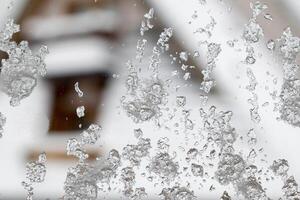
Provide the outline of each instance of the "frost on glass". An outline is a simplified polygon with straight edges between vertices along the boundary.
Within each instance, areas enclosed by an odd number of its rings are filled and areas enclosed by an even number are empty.
[[[1,90],[5,93],[10,97],[10,103],[13,107],[19,105],[21,100],[29,96],[32,92],[37,83],[37,79],[41,76],[44,76],[46,73],[46,69],[44,61],[46,54],[48,54],[48,50],[46,46],[42,46],[37,54],[34,54],[30,49],[27,41],[21,41],[18,45],[15,41],[11,41],[13,34],[20,31],[19,25],[14,24],[13,20],[8,20],[3,29],[0,33],[0,50],[6,52],[10,58],[2,60],[1,75],[0,73]]]
[[[157,128],[165,128],[175,134],[169,137],[160,136],[157,140],[146,137],[147,133],[141,128],[133,128],[134,140],[119,150],[111,149],[106,156],[98,157],[91,163],[87,148],[89,146],[96,146],[101,137],[102,127],[97,124],[92,124],[76,138],[71,138],[67,141],[66,148],[67,155],[75,157],[77,163],[68,169],[64,184],[63,200],[95,200],[113,190],[119,193],[123,198],[137,200],[150,198],[151,188],[139,183],[141,179],[156,190],[159,197],[165,200],[196,200],[198,189],[206,189],[211,192],[215,192],[219,187],[226,188],[219,195],[221,200],[239,199],[256,200],[265,200],[269,199],[263,178],[271,181],[278,179],[282,181],[282,199],[295,200],[300,198],[298,186],[294,178],[289,172],[289,165],[286,159],[278,159],[266,168],[257,162],[263,153],[263,148],[258,147],[258,137],[255,129],[250,127],[245,135],[236,130],[232,122],[233,112],[220,109],[213,105],[206,108],[202,107],[207,103],[209,95],[216,82],[213,77],[213,72],[217,65],[217,59],[222,51],[222,44],[211,41],[202,42],[206,49],[206,65],[202,71],[203,77],[199,90],[199,108],[189,108],[189,98],[180,94],[176,94],[174,99],[169,95],[171,82],[161,77],[160,72],[162,56],[169,53],[173,28],[166,28],[160,33],[151,53],[147,70],[149,76],[142,75],[141,68],[148,42],[143,36],[153,29],[154,9],[151,8],[144,16],[141,25],[134,58],[126,63],[127,71],[124,83],[126,90],[120,102],[124,112],[136,125],[140,125],[144,122],[155,121],[153,131]],[[10,41],[11,35],[20,29],[9,20],[1,34],[1,48],[9,54],[9,59],[3,61],[1,80],[3,84],[3,91],[10,96],[12,105],[18,105],[20,101],[31,93],[39,76],[45,75],[45,67],[43,60],[47,51],[46,47],[42,47],[38,55],[33,55],[25,41],[18,44]],[[280,97],[280,111],[281,119],[295,126],[300,126],[299,101],[300,97],[300,82],[296,75],[299,67],[296,63],[296,58],[300,48],[300,39],[292,35],[291,30],[287,28],[279,39],[267,41],[267,49],[271,51],[278,50],[283,62],[284,80]],[[256,63],[255,52],[255,45],[263,36],[263,31],[256,18],[263,13],[266,20],[272,20],[272,16],[268,13],[264,13],[268,6],[259,2],[251,3],[252,15],[243,30],[242,37],[245,43],[246,56],[245,61],[248,65]],[[38,160],[30,162],[26,165],[26,181],[21,182],[28,194],[27,199],[33,199],[33,185],[44,181],[46,173],[46,154],[41,154]],[[246,88],[251,95],[249,99],[251,120],[257,123],[261,120],[258,110],[258,96],[256,92],[258,81],[250,67],[245,70],[249,82]],[[199,57],[198,50],[191,54],[185,51],[179,51],[178,57],[173,56],[173,61],[177,59],[184,74],[182,78],[186,82],[193,74],[187,70],[194,68],[186,63],[192,57]],[[211,22],[203,28],[199,28],[195,33],[205,33],[211,39],[213,29],[217,24],[212,16]],[[73,87],[78,96],[82,98],[84,94],[77,81]],[[76,113],[79,118],[85,117],[85,109],[82,105],[76,109]],[[173,137],[179,137],[183,142],[174,147],[171,142]],[[6,119],[0,112],[0,136]],[[225,44],[233,48],[237,40],[230,40]],[[199,19],[195,11],[192,16],[194,20]],[[248,150],[241,148],[241,144],[248,145]],[[177,76],[179,71],[175,70],[171,76]],[[200,0],[200,5],[206,5],[206,1]]]

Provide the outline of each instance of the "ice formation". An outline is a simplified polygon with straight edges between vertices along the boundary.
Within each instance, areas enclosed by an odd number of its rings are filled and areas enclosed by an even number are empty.
[[[200,89],[202,93],[202,95],[207,96],[208,94],[215,85],[216,84],[214,79],[212,78],[212,74],[213,70],[216,66],[216,64],[215,60],[221,51],[221,45],[216,43],[209,43],[207,46],[208,51],[207,52],[207,63],[206,68],[202,70],[203,78],[203,80],[201,84]]]
[[[20,31],[19,25],[14,24],[13,20],[8,20],[3,29],[0,33],[0,50],[6,52],[10,58],[2,60],[2,64],[0,76],[1,90],[5,93],[10,97],[10,103],[13,107],[19,105],[21,100],[29,96],[32,92],[37,83],[37,79],[41,76],[44,76],[46,73],[46,67],[44,61],[46,54],[48,54],[48,49],[46,46],[42,46],[39,51],[39,53],[35,55],[30,49],[27,41],[22,41],[18,44],[11,40],[13,34]]]
[[[153,157],[151,162],[149,166],[148,167],[150,172],[153,173],[161,178],[166,181],[172,181],[178,174],[178,167],[179,169],[178,163],[174,162],[170,155],[166,152],[159,152],[158,154]]]
[[[171,188],[164,188],[160,195],[163,196],[164,200],[194,200],[197,198],[194,196],[194,192],[189,190],[189,189],[185,187],[181,187],[175,186]]]
[[[149,138],[145,138],[139,137],[139,140],[137,145],[131,145],[129,144],[123,148],[123,152],[122,154],[123,158],[130,161],[130,162],[133,166],[137,166],[140,165],[141,159],[149,154],[149,151],[151,147],[151,143]]]
[[[286,28],[283,33],[281,37],[277,40],[279,52],[282,58],[283,64],[284,79],[280,95],[280,115],[281,119],[285,121],[294,126],[300,127],[300,81],[296,74],[299,70],[299,66],[296,62],[297,56],[300,50],[300,38],[292,35],[290,28]]]
[[[44,181],[46,173],[46,155],[45,153],[41,153],[39,156],[37,161],[33,161],[26,164],[26,181],[23,181],[22,184],[24,188],[27,192],[27,200],[32,200],[33,198],[34,193],[33,192],[34,187],[32,186],[36,183],[41,183]]]
[[[97,184],[99,178],[104,178],[104,173],[103,176],[97,176],[93,173],[99,173],[98,170],[103,173],[103,168],[99,169],[99,167],[90,164],[85,160],[88,158],[88,154],[85,149],[85,145],[94,145],[100,137],[100,134],[102,129],[99,125],[95,124],[91,124],[88,128],[81,133],[79,139],[73,138],[69,139],[67,145],[67,154],[74,156],[78,159],[78,163],[73,167],[69,168],[65,182],[65,194],[63,198],[67,200],[75,199],[79,199],[88,200],[97,199],[98,189]],[[115,155],[112,151],[109,158],[114,157],[114,158],[119,156],[117,152]]]
[[[258,97],[255,91],[257,84],[258,84],[253,72],[250,68],[247,68],[247,76],[249,79],[249,85],[246,86],[246,88],[251,94],[251,98],[248,99],[248,103],[252,106],[250,109],[250,113],[251,119],[253,122],[258,123],[260,122],[261,118],[258,111],[259,107],[258,101]]]
[[[167,43],[172,35],[172,28],[167,28],[161,33],[156,45],[153,49],[149,69],[151,71],[152,75],[151,79],[139,77],[138,67],[143,57],[144,53],[145,46],[147,41],[144,39],[140,39],[137,44],[136,59],[139,62],[136,64],[131,61],[127,61],[127,66],[129,73],[126,80],[127,95],[121,99],[122,106],[126,112],[128,116],[132,118],[134,122],[143,122],[148,121],[152,119],[158,118],[161,114],[161,107],[165,105],[167,101],[167,93],[163,81],[158,77],[159,69],[160,58],[160,54],[169,49],[168,43]],[[151,8],[147,16],[149,15],[152,16],[154,11]]]
[[[191,147],[183,150],[186,154],[184,161],[177,156],[176,152],[172,152],[168,137],[162,137],[157,140],[156,149],[149,138],[145,138],[142,129],[134,129],[134,136],[138,139],[137,144],[129,144],[123,147],[121,154],[116,150],[111,150],[107,158],[102,158],[102,166],[97,160],[93,165],[87,162],[88,155],[84,149],[85,142],[73,138],[69,140],[67,150],[68,154],[79,158],[78,164],[69,170],[65,185],[65,199],[96,199],[100,191],[110,191],[111,184],[115,184],[126,198],[135,200],[147,198],[147,188],[138,187],[138,178],[140,170],[145,171],[140,175],[147,181],[157,187],[161,186],[160,198],[167,200],[193,200],[198,198],[191,186],[189,181],[186,185],[182,183],[182,178],[191,177],[201,186],[207,177],[215,180],[221,185],[234,187],[234,193],[229,195],[225,190],[220,199],[225,200],[231,200],[233,195],[239,199],[258,200],[267,200],[268,196],[261,179],[261,171],[255,163],[256,159],[261,153],[263,149],[256,149],[257,141],[256,131],[252,127],[245,136],[250,148],[249,152],[245,153],[236,148],[238,142],[243,138],[236,130],[230,122],[234,114],[230,111],[220,111],[213,105],[207,110],[201,107],[199,108],[200,119],[194,119],[193,110],[187,110],[187,97],[177,94],[174,110],[168,109],[167,123],[174,123],[174,132],[178,134],[184,133],[187,141],[193,131],[199,130],[199,140],[194,143],[195,147]],[[171,28],[164,29],[152,51],[149,68],[150,77],[142,77],[140,73],[140,65],[143,61],[144,53],[148,41],[142,37],[153,27],[150,22],[155,12],[151,9],[145,16],[140,31],[142,38],[138,39],[135,59],[127,62],[128,73],[125,84],[127,92],[121,99],[121,104],[127,115],[136,123],[159,119],[164,120],[166,113],[161,110],[169,105],[168,86],[165,81],[159,77],[159,67],[161,60],[160,55],[169,51],[169,41],[173,33]],[[244,29],[243,38],[246,43],[246,64],[252,64],[256,62],[253,44],[258,42],[263,35],[262,29],[257,22],[257,17],[268,7],[260,2],[251,4],[252,16]],[[207,42],[207,64],[202,73],[204,77],[200,89],[200,99],[203,104],[207,103],[209,93],[216,83],[212,76],[213,70],[216,66],[216,60],[222,49],[220,44],[212,42]],[[290,65],[298,52],[298,48],[292,48],[286,44],[292,40],[293,46],[297,39],[292,38],[287,31],[279,43],[271,40],[267,44],[267,48],[273,52],[278,44],[284,58],[289,65],[284,69],[290,73],[284,73],[289,84],[294,83],[295,75],[289,71],[295,72],[298,66]],[[283,181],[283,198],[288,199],[297,199],[299,195],[297,183],[293,177],[288,175],[288,165],[286,160],[280,159],[273,163],[270,169],[277,176],[281,177]],[[250,110],[251,118],[256,124],[260,121],[258,101],[255,92],[258,82],[251,68],[247,68],[247,75],[249,83],[246,88],[253,96],[247,101],[253,106]],[[182,65],[181,69],[185,72],[183,79],[187,80],[192,75],[185,70],[191,67],[185,64],[190,54],[181,51],[179,58]],[[205,28],[210,34],[216,23],[213,18],[211,25]],[[207,190],[215,191],[217,184],[211,184]],[[205,171],[207,167],[215,169],[213,175]],[[96,133],[92,140],[89,144],[94,144],[99,137]],[[296,101],[290,98],[291,90],[286,101]],[[270,21],[270,16],[265,13],[265,17]],[[109,185],[109,189],[105,190],[105,184]],[[175,115],[180,115],[178,122]],[[298,94],[295,88],[293,94]],[[234,46],[233,42],[228,45]]]
[[[147,14],[146,12],[145,16],[144,14],[144,19],[141,24],[140,30],[140,34],[143,36],[145,32],[153,28],[153,25],[151,23],[151,19],[153,18],[154,14],[154,10],[152,7]]]
[[[81,118],[85,116],[85,107],[84,106],[80,106],[76,108],[76,113],[79,119],[80,118]]]
[[[80,98],[83,97],[84,93],[83,92],[79,87],[79,83],[77,81],[74,85],[75,90],[79,98],[80,96]]]
[[[137,43],[135,59],[127,62],[128,73],[125,82],[126,92],[121,100],[122,107],[127,115],[136,123],[155,121],[159,128],[163,127],[174,132],[178,136],[184,136],[184,145],[175,148],[170,145],[168,137],[161,137],[155,142],[144,136],[142,128],[134,129],[134,135],[137,140],[137,144],[127,144],[119,151],[115,149],[110,150],[107,156],[99,157],[91,163],[86,146],[95,145],[99,141],[102,129],[99,124],[92,124],[76,138],[70,138],[67,143],[66,151],[67,155],[74,156],[77,160],[76,164],[68,169],[64,185],[63,200],[94,200],[99,199],[99,194],[115,190],[127,199],[138,200],[147,198],[147,188],[138,185],[140,177],[160,190],[158,195],[165,200],[194,200],[198,199],[196,190],[208,185],[207,191],[214,192],[218,186],[235,189],[232,194],[224,191],[220,199],[225,200],[235,199],[260,200],[268,200],[267,192],[262,181],[263,168],[256,164],[256,159],[263,150],[257,148],[257,136],[255,131],[252,127],[246,134],[246,141],[250,148],[248,153],[239,148],[239,142],[243,141],[243,135],[238,133],[232,124],[233,111],[221,111],[215,106],[210,106],[208,110],[201,107],[207,102],[209,93],[216,83],[212,76],[218,57],[222,50],[221,44],[213,42],[204,42],[207,48],[207,57],[206,67],[202,70],[203,78],[199,92],[201,104],[199,110],[193,109],[188,109],[188,99],[184,96],[177,94],[172,108],[168,94],[169,82],[160,77],[159,73],[162,54],[168,53],[170,40],[173,34],[173,28],[165,28],[160,35],[158,40],[153,48],[148,70],[150,77],[143,77],[140,73],[140,66],[143,61],[147,40],[143,36],[154,27],[151,21],[154,17],[154,11],[152,7],[144,16],[140,29],[140,37]],[[6,51],[9,55],[9,59],[3,61],[0,75],[3,85],[2,90],[11,97],[11,104],[15,106],[32,92],[38,77],[45,74],[44,57],[47,52],[47,47],[42,47],[38,56],[33,55],[25,41],[18,44],[10,41],[12,34],[20,29],[10,20],[6,25],[4,31],[0,33],[0,50]],[[298,68],[295,60],[300,48],[300,39],[292,35],[288,27],[277,41],[269,40],[266,48],[273,52],[277,47],[283,59],[284,75],[284,81],[280,97],[281,103],[280,113],[282,119],[295,126],[300,126],[300,108],[299,104],[300,82],[296,75]],[[251,3],[252,16],[244,28],[243,37],[246,44],[246,64],[254,64],[256,60],[253,44],[257,43],[263,35],[263,31],[256,18],[268,7],[260,2]],[[283,184],[282,189],[283,199],[292,200],[300,199],[298,186],[293,176],[289,175],[289,166],[286,159],[278,159],[268,168],[274,175],[282,180]],[[27,199],[33,199],[33,184],[43,182],[46,174],[46,154],[40,154],[38,161],[29,162],[26,166],[26,180],[22,183],[28,194]],[[249,83],[246,88],[253,96],[247,101],[253,106],[250,110],[251,118],[256,124],[261,120],[258,111],[258,98],[255,92],[258,82],[251,68],[247,68],[247,75]],[[186,70],[192,67],[185,64],[191,54],[181,51],[179,55],[181,68],[185,73],[182,79],[187,80],[191,77],[191,73]],[[216,22],[212,17],[210,22],[206,27],[197,29],[196,33],[206,32],[210,38]],[[84,117],[84,106],[79,106],[76,111],[78,117]],[[83,94],[77,81],[74,86],[78,96],[82,98]],[[0,136],[6,119],[0,112]],[[234,47],[235,40],[226,42],[230,47]],[[268,20],[272,19],[271,15],[267,13],[263,16]],[[181,151],[187,156],[183,159],[179,152]],[[215,184],[208,184],[207,180],[213,180]],[[205,0],[200,0],[201,5],[207,4]],[[192,19],[197,19],[197,14],[193,13]],[[195,52],[193,56],[198,57],[200,52]]]
[[[4,128],[3,128],[6,122],[6,118],[0,111],[0,139],[2,137],[4,130]]]
[[[257,61],[256,60],[254,52],[253,44],[257,43],[263,35],[263,30],[262,28],[257,21],[257,17],[261,14],[268,8],[267,5],[262,3],[258,1],[254,2],[256,3],[250,3],[250,6],[252,11],[252,15],[247,24],[245,25],[243,33],[243,39],[245,40],[246,44],[246,51],[247,55],[245,61],[248,64],[253,64]]]

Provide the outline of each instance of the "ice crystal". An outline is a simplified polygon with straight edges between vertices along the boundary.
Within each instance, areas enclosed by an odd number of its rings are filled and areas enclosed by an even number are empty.
[[[177,96],[176,99],[176,103],[178,107],[180,107],[185,106],[186,102],[186,97],[184,96]]]
[[[188,60],[188,56],[187,52],[180,52],[180,54],[179,55],[181,60],[183,61],[187,61]]]
[[[67,145],[67,155],[72,155],[77,157],[81,160],[87,159],[88,155],[82,148],[83,148],[81,143],[76,140],[78,139],[73,138],[71,139],[69,139]]]
[[[218,168],[215,174],[216,178],[219,182],[220,184],[225,185],[229,184],[229,183],[237,181],[245,171],[245,162],[240,155],[232,154],[227,153],[223,155],[222,158],[218,164]]]
[[[248,200],[268,200],[264,190],[261,185],[257,180],[256,178],[252,177],[248,177],[248,178],[240,180],[237,185],[237,189],[238,193]]]
[[[96,184],[95,180],[92,176],[91,171],[92,171],[92,167],[86,164],[79,164],[74,167],[68,169],[68,171],[64,187],[65,193],[64,197],[62,198],[65,200],[77,199],[88,200],[93,200],[97,199],[98,192],[98,188]]]
[[[191,165],[191,171],[194,176],[198,176],[203,177],[203,172],[204,174],[203,170],[203,166],[193,163]]]
[[[43,153],[39,155],[39,157],[38,161],[35,161],[27,163],[26,168],[26,178],[32,183],[39,183],[44,181],[45,176],[46,172],[46,168],[45,164],[46,160],[46,156],[45,153]]]
[[[197,198],[194,196],[194,192],[185,187],[174,186],[173,188],[164,188],[160,195],[163,196],[164,200],[194,200]]]
[[[81,161],[83,161],[88,158],[88,154],[85,152],[84,147],[86,145],[91,144],[95,144],[100,137],[100,133],[102,128],[99,125],[95,124],[91,124],[88,129],[84,130],[80,135],[80,140],[75,139],[77,138],[72,138],[68,140],[67,147],[67,153],[68,155],[72,155],[76,157]]]
[[[130,161],[132,165],[139,165],[141,161],[141,159],[149,154],[149,150],[151,147],[150,140],[149,138],[145,138],[145,139],[140,137],[137,145],[129,145],[129,144],[124,147],[123,150],[122,156],[126,159]]]
[[[100,137],[100,133],[102,128],[96,124],[91,124],[88,129],[84,130],[80,135],[80,139],[72,138],[68,140],[67,149],[67,154],[75,156],[79,159],[77,164],[73,167],[69,168],[65,182],[64,188],[65,192],[63,199],[68,200],[74,199],[93,200],[97,199],[98,194],[98,190],[97,183],[103,180],[110,180],[110,177],[114,175],[114,172],[118,167],[120,163],[120,156],[116,150],[111,150],[107,159],[105,163],[100,168],[97,164],[93,165],[86,163],[86,159],[89,157],[85,150],[85,145],[91,145],[95,144]]]
[[[214,18],[212,17],[210,17],[210,22],[203,27],[201,27],[197,28],[194,32],[195,34],[197,33],[201,33],[199,34],[205,33],[209,39],[212,36],[212,32],[216,25],[216,22]]]
[[[253,64],[257,61],[254,55],[254,51],[252,45],[253,44],[259,42],[260,38],[265,34],[263,34],[263,30],[262,28],[257,21],[257,17],[266,9],[267,9],[267,6],[258,1],[254,2],[256,3],[250,3],[250,7],[252,11],[252,15],[249,20],[247,24],[244,27],[243,33],[242,36],[246,43],[246,49],[247,55],[245,60],[247,64]]]
[[[251,120],[256,123],[259,123],[261,119],[261,118],[258,112],[259,107],[258,102],[258,98],[256,93],[255,92],[256,87],[258,83],[257,82],[253,72],[250,68],[247,68],[247,75],[249,79],[249,85],[246,86],[246,89],[250,91],[252,96],[250,99],[248,99],[249,104],[251,104],[250,112]]]
[[[33,184],[36,183],[40,183],[44,181],[46,173],[46,155],[45,153],[41,153],[39,156],[37,161],[32,161],[27,163],[26,166],[26,181],[23,181],[22,184],[24,188],[27,192],[27,200],[32,200],[33,198]]]
[[[177,162],[176,164],[168,153],[157,153],[159,154],[155,155],[151,162],[149,166],[149,171],[157,175],[164,180],[169,181],[173,180],[178,174],[178,169],[179,167]]]
[[[221,200],[231,200],[231,198],[227,192],[225,190],[220,199]]]
[[[79,84],[77,81],[74,85],[75,90],[77,94],[79,97],[83,97],[83,93],[81,89],[79,88]]]
[[[298,187],[298,185],[295,180],[293,176],[291,176],[285,180],[284,185],[282,189],[283,190],[285,199],[290,200],[296,200],[300,199],[300,193]]]
[[[172,27],[164,29],[152,51],[149,68],[152,77],[146,78],[140,76],[140,65],[144,56],[147,40],[143,38],[144,34],[153,27],[151,20],[155,16],[152,8],[145,14],[140,30],[141,37],[137,43],[135,60],[127,62],[128,73],[125,84],[127,92],[121,99],[121,103],[127,115],[135,122],[144,122],[163,117],[163,111],[169,111],[167,120],[174,124],[176,134],[181,136],[181,129],[185,136],[187,146],[190,138],[202,137],[194,143],[192,147],[183,146],[177,147],[187,154],[185,160],[177,157],[177,152],[171,152],[172,147],[169,143],[169,138],[162,136],[156,141],[157,149],[154,155],[150,152],[151,146],[151,140],[143,136],[143,131],[139,128],[133,131],[138,143],[125,145],[120,153],[114,149],[110,150],[107,157],[98,157],[94,162],[89,162],[86,146],[95,145],[101,135],[101,126],[93,123],[76,138],[70,138],[67,143],[67,154],[78,158],[77,163],[68,169],[64,187],[65,193],[62,199],[67,200],[95,200],[99,198],[99,193],[105,190],[105,186],[111,191],[111,184],[121,183],[122,188],[120,190],[125,197],[132,200],[139,200],[147,197],[146,188],[136,186],[139,179],[138,169],[144,170],[144,160],[146,165],[146,171],[139,175],[151,182],[155,181],[154,186],[176,184],[162,189],[160,196],[166,200],[195,200],[196,196],[190,188],[191,182],[187,180],[187,187],[179,184],[183,175],[192,176],[195,181],[213,179],[223,186],[231,185],[235,189],[238,199],[257,200],[268,200],[265,191],[260,181],[264,178],[255,174],[261,174],[263,169],[253,164],[261,151],[254,148],[258,138],[252,127],[246,135],[251,148],[248,154],[244,152],[235,150],[237,138],[242,139],[230,122],[233,115],[232,111],[217,111],[216,107],[212,106],[205,112],[203,108],[199,108],[200,120],[194,118],[193,111],[187,108],[185,96],[176,96],[175,108],[171,109],[167,107],[168,85],[159,75],[159,67],[161,60],[160,55],[169,50],[169,41],[173,33]],[[4,84],[4,91],[12,98],[11,105],[17,105],[20,100],[29,95],[36,84],[37,77],[45,73],[43,59],[47,50],[44,46],[41,50],[40,55],[34,56],[25,41],[18,44],[10,42],[11,36],[20,29],[11,21],[5,26],[5,31],[0,33],[1,44],[0,49],[5,47],[10,59],[3,61],[3,67],[1,73],[1,80]],[[286,29],[280,39],[268,41],[267,48],[272,51],[278,49],[283,60],[284,80],[280,96],[281,104],[280,114],[282,119],[296,126],[300,126],[300,82],[297,78],[298,66],[295,60],[300,50],[300,39],[292,35],[290,29]],[[263,35],[262,29],[257,22],[257,17],[264,12],[267,6],[257,1],[251,4],[252,16],[244,28],[243,37],[246,43],[246,64],[254,64],[256,60],[253,45],[258,42]],[[207,53],[207,60],[206,67],[202,70],[203,78],[200,89],[200,101],[203,106],[208,99],[208,94],[216,84],[212,76],[218,56],[221,51],[221,45],[213,42],[205,42]],[[280,159],[273,162],[270,168],[274,174],[282,179],[284,199],[299,199],[298,185],[293,177],[288,174],[289,165],[285,159]],[[38,161],[29,162],[26,166],[26,181],[21,182],[28,194],[27,199],[33,199],[33,183],[39,183],[44,181],[46,170],[45,164],[46,158],[45,154],[40,154]],[[258,97],[255,93],[258,83],[251,69],[247,67],[247,76],[250,84],[245,87],[252,95],[248,102],[253,106],[250,110],[251,119],[257,123],[261,120],[258,111]],[[181,62],[186,62],[190,54],[182,51],[179,55],[182,70],[186,73],[182,76],[186,80],[191,79],[191,73],[187,71],[193,67]],[[207,33],[209,38],[216,23],[212,16],[211,23],[197,31]],[[83,97],[83,92],[79,88],[79,83],[75,82],[74,88],[79,97]],[[84,106],[79,106],[76,111],[78,117],[84,117]],[[0,112],[0,136],[6,119]],[[213,176],[208,172],[204,172],[204,167],[215,169]],[[208,184],[209,191],[215,191],[218,186],[214,184]],[[224,191],[221,200],[230,200],[228,193]],[[234,41],[229,41],[227,45],[234,47]],[[179,112],[181,120],[174,122],[176,118]],[[270,15],[264,14],[265,19],[271,20]],[[200,134],[187,134],[196,131]],[[195,11],[193,19],[198,18]],[[159,120],[154,121],[162,127]],[[187,165],[182,167],[182,160]],[[200,56],[195,52],[194,57]],[[167,130],[172,129],[166,125]]]
[[[273,18],[271,14],[270,13],[266,13],[264,16],[265,19],[271,21],[273,20]]]
[[[248,144],[251,145],[255,145],[257,142],[257,136],[253,128],[251,128],[247,133],[248,140]]]
[[[280,54],[283,59],[283,63],[284,79],[281,91],[280,98],[280,118],[285,121],[292,125],[300,127],[300,106],[299,102],[300,96],[300,81],[297,77],[297,72],[299,71],[299,67],[296,63],[296,59],[298,54],[300,50],[300,38],[292,35],[290,28],[284,30],[282,36],[278,40],[278,46]]]
[[[81,118],[85,116],[85,107],[84,106],[80,106],[76,108],[76,113],[79,118]]]
[[[270,168],[271,168],[271,169],[276,176],[286,176],[289,169],[289,166],[287,160],[283,159],[277,159],[279,160],[275,160]]]
[[[216,108],[215,106],[211,106],[209,110],[210,111],[206,113],[203,109],[199,109],[201,118],[202,118],[204,124],[203,125],[203,130],[204,130],[208,133],[208,137],[212,139],[218,146],[222,151],[225,151],[226,147],[230,146],[236,141],[237,135],[235,128],[232,127],[230,121],[233,114],[231,111],[223,112],[224,111],[216,112]]]
[[[250,7],[252,11],[252,18],[256,19],[258,16],[268,8],[266,4],[261,3],[260,1],[255,1],[257,2],[253,3],[251,1],[250,6]]]
[[[243,34],[244,39],[248,42],[253,43],[254,43],[258,42],[261,37],[262,35],[263,37],[263,32],[261,26],[254,21],[255,20],[250,20],[248,24],[245,27]]]
[[[156,46],[153,47],[152,54],[150,61],[149,69],[152,74],[152,79],[140,78],[139,73],[135,64],[130,61],[127,62],[127,66],[129,71],[126,82],[126,86],[128,95],[124,96],[121,102],[122,106],[126,112],[128,116],[132,118],[134,122],[138,123],[148,121],[152,119],[155,119],[161,116],[161,107],[166,104],[167,100],[166,98],[167,94],[164,87],[163,81],[159,79],[158,75],[159,71],[160,58],[161,52],[168,51],[169,45],[167,43],[172,35],[172,28],[167,28],[161,33]],[[136,59],[140,62],[143,56],[144,47],[146,40],[143,39],[138,42],[137,46]]]
[[[0,111],[0,139],[2,137],[4,130],[3,128],[6,122],[6,118]]]
[[[195,159],[199,154],[199,153],[198,149],[194,148],[192,148],[187,151],[187,155],[186,159],[189,163],[189,161]]]
[[[266,45],[268,50],[272,51],[275,50],[276,44],[274,40],[270,39],[267,43],[267,45]]]
[[[112,149],[109,153],[108,157],[107,158],[104,163],[98,163],[102,166],[99,167],[98,178],[100,180],[98,181],[110,183],[109,182],[116,174],[116,170],[120,167],[121,163],[121,156],[120,156],[118,151],[114,149]]]
[[[124,108],[129,116],[136,122],[141,122],[148,121],[154,117],[156,117],[160,116],[160,109],[166,102],[166,94],[163,87],[162,83],[159,81],[145,81],[139,85],[138,89],[133,92],[136,93],[127,98],[132,98],[132,100],[126,100],[122,102]]]
[[[215,60],[221,51],[221,45],[216,43],[209,43],[207,46],[208,50],[207,55],[207,65],[205,69],[203,70],[202,71],[203,77],[204,75],[203,80],[201,84],[200,89],[202,91],[203,95],[207,96],[210,91],[215,85],[215,81],[212,76],[213,69],[217,66],[216,65]]]
[[[95,144],[100,137],[102,135],[100,135],[102,128],[97,124],[92,124],[87,128],[89,129],[84,130],[81,134],[81,143],[85,145],[86,144],[91,144],[91,145]]]
[[[285,29],[281,37],[278,41],[279,45],[279,49],[282,57],[286,60],[290,60],[291,61],[295,59],[300,50],[300,38],[298,37],[293,36],[290,28],[289,27]]]
[[[126,167],[122,169],[121,174],[121,183],[122,181],[124,185],[124,189],[123,192],[124,196],[129,197],[133,195],[134,193],[133,187],[135,183],[135,176],[136,176],[134,171],[132,167]]]
[[[143,36],[145,32],[153,28],[153,25],[151,23],[151,19],[153,18],[154,14],[154,9],[152,8],[150,8],[149,12],[144,15],[145,20],[142,21],[140,30],[140,34]]]
[[[145,48],[147,41],[146,39],[140,39],[139,41],[138,39],[137,46],[136,54],[136,58],[141,64],[142,60],[142,59],[144,55]]]
[[[169,50],[169,46],[168,42],[172,36],[173,34],[173,29],[171,28],[165,28],[163,32],[161,33],[159,38],[157,42],[157,44],[162,50],[163,51],[167,51]]]
[[[15,106],[19,105],[21,100],[29,96],[32,92],[37,83],[37,79],[41,76],[44,76],[46,73],[46,69],[44,61],[46,54],[48,54],[48,50],[46,46],[42,46],[39,51],[39,53],[35,55],[30,49],[27,41],[21,41],[18,45],[15,41],[10,41],[14,33],[18,32],[20,29],[18,25],[14,24],[13,20],[8,20],[3,29],[0,33],[0,50],[8,53],[9,59],[2,59],[2,66],[0,75],[1,89],[6,94],[11,97],[10,102],[11,106]]]
[[[184,80],[187,80],[191,78],[191,73],[190,72],[186,72],[183,77]]]

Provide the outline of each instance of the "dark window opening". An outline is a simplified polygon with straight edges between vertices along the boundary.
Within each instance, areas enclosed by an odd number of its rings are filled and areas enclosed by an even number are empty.
[[[58,132],[62,133],[66,132],[79,130],[87,128],[91,123],[96,123],[97,118],[99,115],[99,105],[101,105],[103,93],[108,79],[108,73],[98,73],[94,74],[77,76],[60,77],[48,78],[48,80],[53,87],[52,103],[51,108],[50,115],[50,127],[48,131],[56,133]],[[78,117],[76,113],[76,108],[79,106],[85,106],[85,116],[81,118]],[[74,89],[74,85],[77,81],[79,84],[79,88],[83,91],[84,95],[80,98]]]

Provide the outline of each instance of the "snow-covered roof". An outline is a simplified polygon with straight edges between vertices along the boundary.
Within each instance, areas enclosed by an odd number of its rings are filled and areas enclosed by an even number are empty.
[[[114,32],[117,28],[119,23],[117,13],[113,10],[105,10],[97,9],[78,13],[62,15],[58,15],[49,17],[39,17],[41,18],[34,17],[30,18],[24,22],[23,28],[23,32],[26,37],[37,40],[42,40],[64,36],[90,33],[97,32]]]
[[[105,71],[107,72],[112,71],[112,67],[110,63],[112,57],[109,51],[109,44],[100,38],[98,37],[89,37],[87,38],[76,38],[67,40],[59,41],[48,42],[47,45],[51,53],[47,56],[45,60],[47,67],[47,76],[53,76],[76,75],[84,73],[88,73]]]

